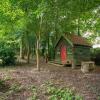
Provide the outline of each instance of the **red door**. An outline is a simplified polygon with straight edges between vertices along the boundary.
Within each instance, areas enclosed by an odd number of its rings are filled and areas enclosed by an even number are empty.
[[[66,46],[62,45],[64,46],[61,46],[61,60],[62,64],[66,64],[67,55]]]

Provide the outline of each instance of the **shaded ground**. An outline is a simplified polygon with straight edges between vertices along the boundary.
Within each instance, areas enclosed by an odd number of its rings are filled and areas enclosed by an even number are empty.
[[[21,87],[21,89],[14,93],[15,92],[9,93],[11,94],[6,94],[6,96],[5,97],[5,92],[0,91],[0,95],[4,96],[4,98],[2,100],[5,98],[7,100],[30,100],[32,99],[28,99],[32,94],[32,93],[29,88],[32,86],[36,86],[37,90],[38,99],[41,100],[48,100],[48,98],[45,94],[44,96],[44,91],[43,84],[46,82],[51,82],[55,84],[60,87],[66,87],[70,88],[76,92],[76,94],[78,94],[84,97],[84,100],[99,100],[98,98],[100,95],[100,67],[97,68],[95,72],[84,74],[79,70],[81,69],[76,69],[72,70],[72,69],[67,67],[57,66],[50,64],[42,64],[41,62],[41,72],[38,72],[36,69],[36,64],[32,64],[20,66],[13,68],[15,67],[7,68],[1,68],[0,71],[0,79],[6,80],[6,84],[19,84]]]

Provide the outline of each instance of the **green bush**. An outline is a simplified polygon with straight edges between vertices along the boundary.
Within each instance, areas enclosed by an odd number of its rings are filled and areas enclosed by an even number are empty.
[[[95,62],[96,65],[100,65],[100,48],[94,48],[96,49],[92,49],[92,54],[91,57],[92,55],[91,59]]]
[[[15,63],[16,58],[15,57],[15,51],[12,46],[9,45],[4,42],[0,42],[0,58],[2,61],[2,65],[14,65]]]

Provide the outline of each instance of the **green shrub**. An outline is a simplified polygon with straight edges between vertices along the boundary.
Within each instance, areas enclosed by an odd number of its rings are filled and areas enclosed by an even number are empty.
[[[12,46],[9,45],[4,42],[1,42],[0,45],[0,58],[2,61],[2,65],[14,65],[15,63],[16,58],[15,57],[15,51]]]
[[[15,58],[16,60],[15,56],[15,52],[10,48],[5,48],[7,47],[0,49],[0,59],[2,59],[2,64],[5,65],[11,65],[15,64]]]
[[[100,48],[94,48],[96,49],[92,49],[92,54],[91,57],[92,55],[91,59],[95,62],[96,65],[100,65]]]

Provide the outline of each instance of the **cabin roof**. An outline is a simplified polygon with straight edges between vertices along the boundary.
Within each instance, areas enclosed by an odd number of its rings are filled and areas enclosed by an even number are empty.
[[[73,44],[78,45],[91,46],[91,45],[87,40],[87,39],[81,36],[75,35],[71,35],[70,40],[71,40]]]
[[[63,38],[68,42],[73,45],[78,45],[87,46],[91,47],[91,45],[87,40],[87,39],[81,36],[75,35],[71,35],[67,36],[68,35],[64,36],[61,36],[59,40],[57,42],[55,46],[56,48],[57,46],[58,45],[60,40]]]

